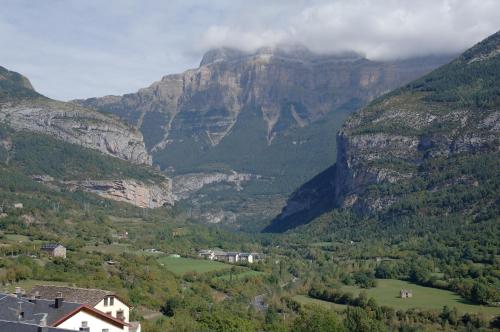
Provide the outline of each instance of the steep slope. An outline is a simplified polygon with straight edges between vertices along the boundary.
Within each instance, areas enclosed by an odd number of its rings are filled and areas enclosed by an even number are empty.
[[[32,87],[28,79],[17,73],[9,71],[0,67],[0,162],[6,170],[15,169],[57,190],[81,190],[91,192],[110,199],[127,202],[143,208],[152,208],[173,204],[172,187],[171,180],[147,166],[151,164],[151,156],[147,153],[141,133],[112,117],[75,105],[52,100],[37,93]]]
[[[319,56],[299,47],[262,49],[254,53],[246,53],[230,49],[211,50],[203,58],[199,67],[176,75],[169,75],[136,93],[75,101],[79,105],[93,108],[101,112],[115,114],[141,130],[149,150],[153,155],[153,162],[173,175],[204,174],[209,177],[221,172],[231,175],[233,171],[254,175],[240,192],[231,191],[239,198],[222,204],[221,208],[238,205],[241,200],[253,206],[277,198],[275,206],[279,209],[283,197],[305,180],[334,162],[335,156],[334,144],[335,130],[347,115],[374,98],[417,77],[446,62],[448,57],[438,57],[388,62],[373,62],[354,54],[338,56]]]
[[[151,158],[145,148],[143,138],[141,133],[117,120],[88,109],[71,104],[52,100],[37,93],[32,87],[28,79],[19,74],[0,67],[0,122],[5,123],[17,130],[25,130],[48,134],[58,139],[93,149],[112,156],[138,164],[151,164]]]
[[[419,215],[429,217],[459,215],[463,219],[487,218],[498,215],[500,148],[500,33],[496,33],[464,53],[454,61],[417,80],[378,99],[348,119],[337,137],[337,163],[333,170],[315,180],[322,185],[305,186],[294,194],[283,212],[266,230],[281,231],[311,220],[326,210],[336,207],[349,208],[364,216],[377,216],[382,219]]]

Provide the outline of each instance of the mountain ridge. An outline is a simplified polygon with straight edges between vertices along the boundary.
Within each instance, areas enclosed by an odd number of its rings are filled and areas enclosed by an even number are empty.
[[[337,160],[334,170],[317,180],[322,186],[305,186],[295,192],[282,212],[266,230],[271,231],[281,231],[311,221],[322,213],[335,208],[353,209],[363,216],[377,215],[383,219],[407,210],[407,206],[425,201],[431,206],[441,206],[438,200],[439,196],[454,196],[463,201],[463,206],[452,207],[472,219],[479,206],[492,204],[491,196],[484,195],[477,207],[454,190],[466,184],[473,186],[475,191],[486,190],[495,192],[497,177],[483,178],[480,169],[473,164],[482,160],[483,164],[494,165],[499,163],[500,141],[500,97],[498,93],[500,84],[500,31],[465,52],[450,63],[392,92],[377,99],[347,120],[337,136]],[[309,213],[313,217],[300,220],[292,217]],[[447,172],[450,179],[442,178]],[[431,214],[445,213],[437,210]],[[309,200],[307,205],[299,203]],[[440,175],[438,167],[443,167]],[[318,197],[318,191],[324,194]],[[443,209],[451,209],[443,205]]]

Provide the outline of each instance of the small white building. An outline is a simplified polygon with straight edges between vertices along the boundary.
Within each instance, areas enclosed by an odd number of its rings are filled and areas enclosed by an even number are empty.
[[[15,209],[23,209],[23,203],[14,203],[14,205],[13,205]]]
[[[252,253],[240,253],[239,256],[240,261],[243,262],[253,263],[254,261],[254,257]]]

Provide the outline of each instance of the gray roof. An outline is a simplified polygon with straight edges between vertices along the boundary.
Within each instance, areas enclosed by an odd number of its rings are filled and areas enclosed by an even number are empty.
[[[19,298],[14,295],[0,293],[0,320],[9,321],[19,321],[36,325],[40,325],[44,316],[46,316],[46,324],[50,325],[62,317],[81,306],[79,303],[68,302],[64,301],[61,307],[55,308],[55,299],[49,300],[38,299],[34,302],[30,302],[28,298],[22,297]],[[20,309],[23,313],[23,317],[19,318],[18,310]]]
[[[107,296],[111,295],[115,295],[114,293],[106,290],[81,288],[61,286],[43,285],[37,285],[32,288],[30,295],[33,296],[38,295],[42,299],[55,299],[58,295],[58,293],[62,293],[62,297],[64,298],[64,301],[72,302],[82,304],[87,304],[93,306],[97,305],[101,301]]]
[[[51,250],[55,249],[60,246],[62,246],[61,244],[57,243],[46,243],[48,244],[43,244],[41,248],[43,250]]]
[[[0,320],[0,331],[3,332],[74,332],[74,330],[70,330],[51,327],[43,327],[38,325],[21,322],[15,321],[6,321]]]

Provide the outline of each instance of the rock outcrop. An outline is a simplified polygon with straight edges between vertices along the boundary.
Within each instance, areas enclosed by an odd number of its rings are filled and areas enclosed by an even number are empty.
[[[15,130],[23,130],[47,134],[61,140],[99,151],[112,156],[138,164],[151,164],[151,158],[145,148],[141,133],[116,120],[97,112],[59,102],[47,100],[40,100],[36,101],[25,101],[18,103],[4,103],[0,110],[0,121],[6,123]]]
[[[171,181],[167,179],[160,183],[150,184],[132,179],[122,179],[118,180],[91,180],[75,182],[66,182],[74,189],[79,189],[96,194],[102,197],[113,200],[125,202],[143,208],[156,208],[164,206],[170,206],[174,204],[174,198],[173,200]]]
[[[32,177],[35,181],[43,183],[49,187],[55,189],[59,189],[63,188],[70,191],[80,190],[96,194],[107,199],[124,202],[143,208],[155,208],[174,205],[174,196],[172,193],[172,181],[166,177],[162,180],[154,183],[141,181],[134,179],[99,180],[65,181],[59,180],[47,175],[33,175]]]
[[[234,171],[228,173],[222,173],[218,172],[212,173],[194,173],[176,176],[173,179],[173,193],[176,200],[180,200],[185,199],[209,185],[225,183],[226,184],[233,185],[236,191],[240,191],[243,190],[243,184],[251,180],[260,178],[260,176],[246,173],[238,173]]]
[[[16,130],[22,130],[46,134],[58,139],[98,151],[137,164],[144,164],[151,165],[151,157],[146,150],[142,134],[137,130],[110,116],[73,104],[52,100],[41,95],[36,92],[27,78],[19,74],[0,67],[0,122],[5,124]]]

